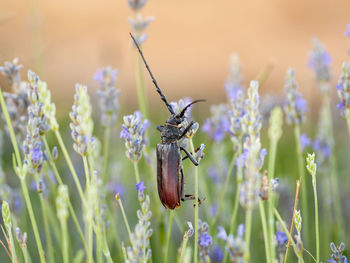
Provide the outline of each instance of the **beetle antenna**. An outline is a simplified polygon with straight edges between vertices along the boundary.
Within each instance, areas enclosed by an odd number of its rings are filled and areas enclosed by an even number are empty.
[[[175,113],[171,106],[168,102],[165,96],[162,92],[158,85],[156,80],[153,75],[144,57],[143,53],[134,37],[131,33],[129,33],[134,43],[138,50],[143,61],[145,65],[155,86],[157,91],[159,94],[162,100],[166,105],[171,114],[175,114]]]
[[[183,108],[183,109],[176,117],[180,118],[183,117],[187,109],[194,104],[199,102],[203,102],[207,100],[204,99],[198,99],[200,100],[196,100],[190,103]]]

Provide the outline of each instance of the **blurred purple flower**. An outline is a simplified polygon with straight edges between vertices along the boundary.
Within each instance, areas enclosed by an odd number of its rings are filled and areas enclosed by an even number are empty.
[[[219,263],[223,261],[224,255],[224,253],[221,247],[217,245],[215,245],[212,250],[211,249],[210,256],[211,262],[215,263]]]
[[[262,167],[264,163],[265,156],[266,156],[268,152],[267,151],[264,147],[262,150],[261,148],[260,155],[260,161],[259,159],[260,163],[260,167]]]
[[[231,124],[228,113],[229,113],[229,109],[227,105],[225,104],[221,104],[219,105],[215,105],[211,106],[211,117],[205,120],[205,121],[202,127],[202,131],[208,134],[211,138],[217,142],[218,142],[222,141],[225,137],[226,133],[231,134],[230,127],[231,129]]]
[[[304,133],[300,136],[299,140],[300,138],[300,142],[301,146],[303,152],[304,151],[306,147],[310,145],[311,142],[310,137],[309,139],[305,133]]]
[[[285,233],[281,231],[277,231],[276,234],[276,239],[278,246],[283,246],[288,240],[288,238]]]
[[[349,37],[350,37],[350,22],[348,25],[347,23],[347,28],[345,32],[345,35]]]
[[[136,183],[136,188],[139,193],[143,193],[143,192],[146,188],[146,186],[145,186],[143,181],[140,181],[137,185]]]
[[[238,227],[237,236],[239,237],[243,237],[245,232],[245,229],[244,224],[240,224]]]
[[[219,232],[217,235],[217,238],[224,240],[227,240],[227,236],[228,237],[226,232],[224,228],[221,226],[216,227],[218,228]]]
[[[328,159],[330,157],[331,153],[331,148],[329,144],[325,141],[318,138],[314,140],[313,145],[314,150],[320,154],[324,156],[325,159]]]
[[[209,247],[212,243],[212,237],[206,232],[200,235],[200,238],[199,242],[200,246],[207,247]]]

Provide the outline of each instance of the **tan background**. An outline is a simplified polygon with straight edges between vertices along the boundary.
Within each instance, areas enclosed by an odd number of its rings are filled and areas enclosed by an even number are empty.
[[[267,1],[199,0],[150,0],[141,12],[145,16],[154,16],[156,20],[148,28],[149,38],[144,47],[145,54],[162,88],[171,99],[176,99],[185,95],[208,97],[212,103],[224,99],[223,83],[226,76],[229,56],[233,51],[239,54],[244,67],[245,83],[255,77],[269,60],[275,61],[275,68],[261,92],[273,91],[282,92],[284,74],[287,67],[292,65],[297,71],[297,77],[306,96],[310,98],[315,91],[312,80],[312,75],[306,64],[308,52],[311,46],[311,36],[316,35],[326,45],[332,56],[334,77],[338,78],[342,61],[348,59],[347,50],[350,46],[349,40],[343,35],[350,20],[350,1],[296,0],[292,1],[272,0]],[[46,80],[53,91],[55,100],[71,102],[75,82],[82,82],[94,89],[97,85],[92,77],[97,67],[111,65],[119,69],[118,87],[122,89],[122,101],[136,106],[136,98],[132,96],[135,92],[130,44],[128,17],[134,17],[125,0],[36,0],[0,0],[0,62],[18,56],[26,69],[30,68],[40,72],[42,79]],[[148,81],[148,93],[151,100],[159,99]],[[6,80],[0,76],[0,84],[6,87]]]

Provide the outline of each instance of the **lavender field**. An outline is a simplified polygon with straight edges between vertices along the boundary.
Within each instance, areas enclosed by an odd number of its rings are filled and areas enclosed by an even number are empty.
[[[34,59],[22,61],[21,54],[0,61],[0,205],[0,262],[75,262],[126,262],[130,263],[143,262],[211,263],[228,262],[317,262],[348,263],[350,203],[349,152],[350,136],[350,24],[344,23],[334,42],[348,43],[348,49],[337,50],[336,57],[344,63],[338,69],[334,65],[334,57],[323,40],[312,34],[303,59],[310,75],[308,81],[304,70],[290,64],[285,68],[272,58],[253,74],[245,72],[246,64],[237,51],[228,55],[222,85],[212,86],[209,93],[199,85],[192,88],[179,88],[176,94],[162,83],[162,65],[153,67],[153,53],[147,49],[154,34],[149,35],[150,28],[162,22],[146,14],[145,7],[155,3],[144,0],[129,0],[124,3],[132,15],[128,20],[130,33],[120,34],[119,38],[129,43],[129,54],[124,54],[132,63],[132,71],[125,72],[114,66],[95,66],[96,72],[91,72],[92,86],[88,79],[77,77],[76,84],[62,90],[61,98],[56,102],[51,86],[58,85],[45,80],[45,63],[37,48],[32,50]],[[280,86],[272,85],[270,79],[277,72],[284,81]],[[129,88],[120,88],[119,78],[128,79]],[[32,35],[38,48],[41,40],[32,28]],[[198,79],[207,79],[206,72],[194,72]],[[180,67],[188,62],[186,57],[182,57]],[[285,51],[294,49],[292,43]],[[119,65],[113,60],[110,65]],[[58,79],[65,79],[60,73]]]

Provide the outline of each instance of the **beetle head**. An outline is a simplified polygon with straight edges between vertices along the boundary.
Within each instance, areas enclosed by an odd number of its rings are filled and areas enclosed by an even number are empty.
[[[168,124],[175,125],[179,125],[184,121],[185,117],[185,113],[188,108],[189,110],[189,107],[196,103],[206,101],[203,99],[199,99],[201,100],[196,100],[192,102],[187,105],[177,114],[172,114],[170,118],[167,121]]]

